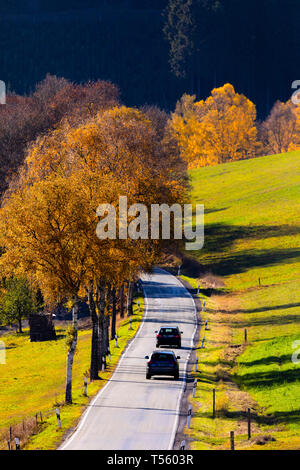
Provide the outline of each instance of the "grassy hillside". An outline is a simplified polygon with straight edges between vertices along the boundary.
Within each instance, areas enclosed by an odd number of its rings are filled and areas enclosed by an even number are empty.
[[[211,293],[207,315],[211,328],[206,334],[206,349],[198,352],[203,371],[198,375],[202,390],[197,393],[202,402],[194,420],[191,432],[195,448],[227,448],[229,430],[236,430],[239,447],[257,447],[259,440],[246,441],[245,412],[248,406],[253,410],[255,435],[270,433],[274,441],[266,441],[264,448],[300,448],[300,363],[292,363],[293,342],[300,339],[300,301],[299,297],[300,249],[300,151],[281,155],[270,156],[195,170],[191,172],[193,191],[193,203],[205,203],[205,245],[203,250],[194,254],[201,264],[204,272],[211,272],[216,278],[217,286],[223,280],[226,286],[208,290],[203,282],[201,296]],[[213,427],[210,418],[211,388],[216,388],[220,411]],[[248,344],[244,344],[244,328],[248,331]]]

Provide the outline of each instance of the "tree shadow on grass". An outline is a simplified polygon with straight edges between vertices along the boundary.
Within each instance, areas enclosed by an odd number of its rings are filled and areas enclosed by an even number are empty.
[[[238,240],[245,239],[252,239],[257,240],[277,237],[297,235],[300,234],[300,227],[286,224],[274,226],[262,225],[247,226],[231,225],[223,223],[215,223],[211,224],[205,225],[205,244],[202,250],[203,253],[225,252]]]
[[[241,321],[231,322],[232,328],[244,328],[252,326],[263,326],[270,325],[270,326],[294,324],[300,323],[300,317],[299,313],[294,315],[276,315],[265,317],[255,319],[251,318],[247,321]]]
[[[286,354],[288,355],[280,355],[276,356],[274,355],[266,357],[252,361],[239,361],[239,365],[245,365],[249,367],[257,365],[268,365],[275,364],[281,366],[285,363],[291,363],[291,354]],[[298,372],[298,376],[300,376],[299,371]]]
[[[290,236],[300,234],[300,227],[291,225],[265,226],[266,225],[244,226],[232,225],[224,223],[205,224],[205,239],[204,246],[201,250],[193,252],[193,259],[189,258],[185,259],[181,271],[192,277],[196,277],[208,270],[212,270],[214,274],[222,276],[241,273],[253,267],[270,266],[295,258],[300,255],[300,249],[269,249],[246,250],[236,253],[232,252],[232,248],[237,240],[247,239],[258,240],[276,237]],[[199,263],[198,259],[203,259],[203,255],[207,255],[203,262]]]
[[[289,369],[285,370],[275,370],[263,372],[255,372],[246,374],[242,376],[235,376],[235,380],[241,385],[248,387],[265,388],[267,389],[274,386],[279,386],[288,383],[299,382],[300,376],[299,367]],[[260,363],[264,365],[264,362]],[[291,355],[290,360],[291,362]]]
[[[265,306],[257,308],[251,309],[246,309],[230,310],[230,314],[235,314],[244,313],[248,314],[255,313],[262,313],[267,311],[286,310],[286,309],[300,307],[300,302],[295,302],[297,303],[292,303],[280,305],[269,306]],[[220,314],[221,313],[229,313],[228,310],[218,310]]]
[[[184,275],[194,278],[201,277],[203,274],[211,271],[214,275],[221,276],[226,276],[243,273],[252,268],[259,267],[273,266],[283,263],[291,262],[300,256],[300,249],[293,248],[289,248],[246,250],[235,252],[230,250],[237,238],[225,234],[225,240],[222,239],[223,231],[220,236],[216,237],[206,234],[205,244],[202,250],[193,252],[193,258],[185,256],[183,260],[181,271]],[[201,289],[201,293],[208,296],[218,294],[226,293],[226,289]],[[224,226],[229,228],[232,226]]]
[[[247,271],[251,268],[258,267],[274,266],[283,262],[291,262],[296,258],[300,256],[300,249],[289,249],[254,250],[241,252],[237,254],[233,254],[216,262],[213,259],[208,265],[216,275],[225,276],[242,273]]]
[[[289,411],[283,411],[271,413],[265,413],[261,414],[254,410],[251,410],[251,421],[259,425],[265,425],[269,426],[277,424],[287,424],[298,423],[300,420],[300,409]],[[237,420],[247,420],[247,411],[245,410],[229,411],[231,410],[223,410],[221,411],[217,411],[217,416],[225,418],[236,421]],[[210,413],[197,413],[197,417],[198,415],[209,417]]]
[[[200,298],[201,296],[210,297],[216,295],[224,295],[228,292],[224,289],[212,288],[200,288],[199,291]],[[189,290],[192,295],[194,296],[198,295],[198,290],[196,287],[195,289],[191,289]]]
[[[204,208],[205,214],[216,213],[216,212],[220,212],[224,211],[228,209],[228,207],[223,207],[221,208]]]

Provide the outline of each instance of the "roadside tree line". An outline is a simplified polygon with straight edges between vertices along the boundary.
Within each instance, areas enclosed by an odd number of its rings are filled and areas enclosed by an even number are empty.
[[[141,271],[148,271],[158,260],[164,247],[160,240],[99,239],[96,234],[98,219],[96,212],[99,204],[112,204],[118,213],[119,195],[126,195],[130,205],[137,203],[146,204],[184,202],[187,184],[185,168],[174,141],[159,110],[153,108],[142,111],[115,104],[109,100],[97,106],[97,113],[90,102],[91,112],[84,108],[68,114],[52,129],[39,135],[26,151],[25,160],[4,194],[0,216],[0,243],[3,253],[0,259],[1,275],[3,279],[25,279],[34,291],[40,290],[46,305],[50,306],[66,300],[72,309],[73,321],[67,336],[68,349],[66,387],[66,403],[72,403],[72,370],[78,332],[78,307],[80,299],[87,298],[92,324],[90,376],[91,380],[99,379],[98,373],[106,363],[109,345],[109,327],[111,308],[116,291],[122,290],[125,280],[131,284],[137,280]]]

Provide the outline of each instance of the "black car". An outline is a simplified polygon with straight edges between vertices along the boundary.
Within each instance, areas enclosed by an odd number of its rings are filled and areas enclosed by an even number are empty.
[[[157,375],[169,376],[173,376],[176,381],[179,377],[179,365],[177,359],[180,359],[180,355],[176,357],[173,351],[154,351],[151,356],[151,359],[147,363],[146,379],[151,379],[152,376]],[[149,359],[149,356],[145,356],[145,359]]]
[[[161,327],[158,333],[156,330],[157,335],[156,338],[156,347],[158,348],[161,346],[176,346],[181,349],[181,336],[182,332],[180,331],[178,327],[167,326],[165,327]]]

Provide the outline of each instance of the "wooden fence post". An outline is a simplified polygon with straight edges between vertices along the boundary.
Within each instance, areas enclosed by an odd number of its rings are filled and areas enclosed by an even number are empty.
[[[251,437],[251,411],[249,407],[248,409],[247,415],[248,427],[248,439],[252,438]]]
[[[215,389],[213,389],[213,420],[215,417]]]
[[[234,431],[232,431],[231,430],[230,435],[231,449],[232,451],[235,450],[234,435]]]

